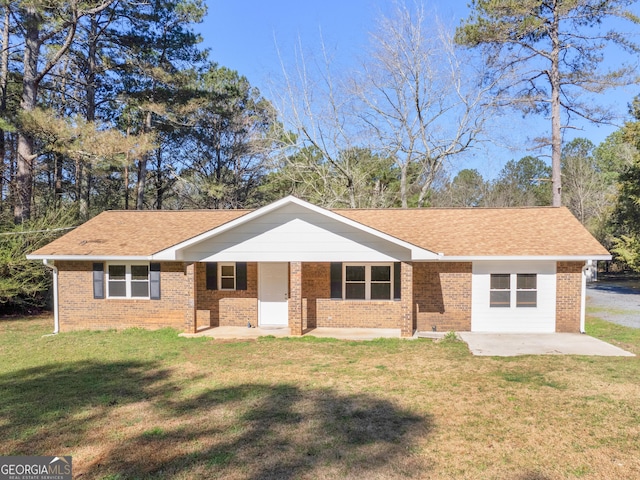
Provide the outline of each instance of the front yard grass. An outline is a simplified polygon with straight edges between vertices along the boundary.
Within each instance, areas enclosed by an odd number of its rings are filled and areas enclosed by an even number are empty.
[[[374,478],[566,479],[640,478],[640,360],[628,357],[533,356],[502,358],[472,357],[461,341],[387,340],[356,342],[307,338],[228,342],[180,338],[172,329],[150,332],[139,330],[69,333],[45,337],[54,323],[48,316],[31,319],[0,320],[0,455],[73,455],[74,476],[85,479],[176,478],[272,479]],[[640,331],[589,318],[588,333],[640,354]]]

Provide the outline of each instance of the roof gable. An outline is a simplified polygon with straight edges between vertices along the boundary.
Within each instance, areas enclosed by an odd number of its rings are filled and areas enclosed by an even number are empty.
[[[166,260],[211,261],[383,261],[421,259],[425,260],[438,258],[437,254],[333,212],[293,197],[288,197],[245,215],[216,228],[153,255],[153,259]]]

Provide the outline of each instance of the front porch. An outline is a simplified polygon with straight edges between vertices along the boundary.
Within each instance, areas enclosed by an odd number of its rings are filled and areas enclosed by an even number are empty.
[[[196,333],[182,333],[180,336],[192,338],[197,337],[210,337],[216,339],[255,339],[265,336],[281,337],[300,336],[298,335],[292,335],[290,327],[256,327],[252,328],[232,326],[221,326],[201,329]],[[320,338],[331,338],[343,340],[362,341],[372,340],[380,338],[401,338],[401,329],[379,328],[348,328],[316,327],[304,331],[302,335]]]
[[[235,262],[216,263],[196,262],[185,265],[186,288],[188,292],[185,319],[185,334],[192,336],[212,336],[218,338],[253,338],[266,335],[281,336],[296,336],[309,335],[334,338],[361,339],[411,337],[415,330],[413,311],[412,264],[408,262],[384,262],[371,264],[381,278],[375,285],[378,289],[378,297],[369,299],[368,286],[366,298],[348,298],[345,294],[348,283],[341,263],[288,261],[290,262]],[[230,279],[228,288],[221,288],[226,279]]]

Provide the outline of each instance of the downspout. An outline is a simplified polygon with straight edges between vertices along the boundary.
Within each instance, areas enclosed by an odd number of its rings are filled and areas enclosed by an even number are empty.
[[[43,260],[44,265],[52,269],[53,277],[53,299],[54,321],[54,330],[52,335],[58,334],[59,332],[58,292],[58,269],[53,262],[51,263],[46,259]]]
[[[581,295],[580,328],[580,333],[586,333],[585,325],[586,311],[586,281],[588,272],[592,266],[592,260],[588,260],[582,268],[581,287]]]

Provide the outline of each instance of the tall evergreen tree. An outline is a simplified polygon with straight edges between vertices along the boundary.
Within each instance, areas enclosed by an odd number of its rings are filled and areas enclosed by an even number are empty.
[[[492,65],[497,72],[512,71],[514,80],[505,86],[512,94],[511,103],[529,112],[551,113],[551,136],[550,141],[552,162],[553,206],[561,206],[561,146],[563,129],[568,128],[573,117],[580,117],[597,123],[610,119],[610,112],[594,106],[592,98],[582,99],[580,95],[586,92],[599,93],[610,87],[635,82],[630,66],[618,65],[612,70],[603,71],[604,50],[614,45],[637,54],[638,48],[624,33],[615,30],[604,31],[601,25],[606,19],[617,18],[639,23],[638,17],[627,8],[635,2],[631,0],[472,0],[472,15],[458,28],[456,38],[459,43],[471,47],[487,46],[493,54]]]

